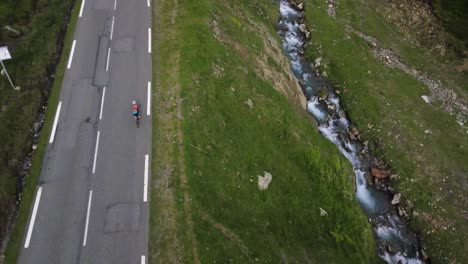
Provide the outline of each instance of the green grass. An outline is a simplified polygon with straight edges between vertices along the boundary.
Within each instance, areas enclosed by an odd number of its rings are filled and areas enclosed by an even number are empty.
[[[404,195],[406,207],[410,201],[419,215],[412,222],[413,226],[422,233],[423,243],[434,263],[445,263],[457,260],[460,264],[468,261],[466,237],[468,229],[463,211],[466,206],[466,183],[468,135],[455,121],[454,117],[442,111],[438,105],[428,105],[419,97],[430,92],[415,79],[399,70],[388,68],[375,60],[368,45],[356,35],[346,30],[346,25],[370,35],[377,37],[384,47],[390,48],[401,57],[404,62],[426,73],[433,78],[441,80],[443,84],[466,98],[466,75],[455,72],[452,66],[456,63],[450,54],[443,58],[438,55],[428,54],[423,47],[415,47],[398,33],[396,28],[375,11],[380,2],[374,1],[359,3],[352,1],[340,1],[336,20],[327,15],[325,3],[321,1],[306,1],[306,16],[309,27],[314,29],[311,47],[305,55],[312,59],[322,55],[330,79],[341,92],[344,106],[351,120],[360,130],[364,139],[369,142],[373,154],[386,161],[401,178],[394,187]],[[427,129],[432,130],[431,134],[424,133]],[[369,123],[373,128],[369,129]]]
[[[273,3],[243,0],[231,1],[179,1],[176,7],[171,0],[160,0],[154,14],[156,33],[154,78],[157,84],[155,97],[152,175],[149,258],[151,263],[194,262],[196,253],[201,263],[216,262],[226,263],[267,262],[289,262],[372,263],[378,261],[373,237],[367,221],[355,200],[353,190],[353,173],[350,166],[333,145],[319,134],[308,116],[300,111],[284,96],[256,73],[255,57],[265,53],[264,41],[256,26],[264,27],[278,40],[275,30],[279,6]],[[262,192],[257,187],[257,175],[263,175],[263,170],[272,173],[273,179],[268,189]],[[216,21],[229,44],[217,41],[210,26],[212,19]],[[272,71],[282,74],[289,69],[278,69],[278,65],[267,59]],[[320,217],[320,207],[328,212],[328,217]],[[250,98],[254,105],[252,109],[245,103]],[[174,23],[171,22],[171,13],[177,11]],[[182,109],[182,119],[178,118],[177,110]],[[179,132],[183,132],[183,141],[179,142]],[[241,66],[248,68],[248,72],[242,71]],[[183,172],[188,180],[184,184]],[[192,221],[193,231],[187,222]],[[179,96],[183,103],[178,105]]]
[[[32,166],[24,187],[20,206],[16,221],[9,240],[5,254],[5,264],[16,263],[18,255],[22,246],[23,238],[31,206],[35,195],[35,191],[38,179],[40,175],[43,160],[51,131],[56,110],[60,91],[65,71],[67,59],[71,48],[71,44],[78,16],[79,8],[76,7],[82,2],[76,1],[69,20],[69,26],[67,30],[59,63],[55,70],[55,77],[48,102],[48,106],[45,121],[41,131],[36,151],[33,157]]]

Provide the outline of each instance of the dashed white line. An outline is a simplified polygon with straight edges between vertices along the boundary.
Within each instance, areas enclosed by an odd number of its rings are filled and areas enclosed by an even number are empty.
[[[149,154],[145,155],[145,161],[144,178],[144,183],[143,198],[143,202],[147,202],[147,196],[148,192],[147,187],[148,189],[148,176],[149,158]]]
[[[96,163],[98,151],[99,143],[100,135],[100,131],[98,131],[97,136],[96,144],[95,149],[94,159],[92,172],[93,174],[95,173]]]
[[[149,116],[151,113],[151,82],[148,82],[148,87],[147,102],[147,115]]]
[[[28,248],[29,246],[32,233],[36,217],[39,204],[42,192],[42,187],[39,187],[37,193],[36,197],[32,214],[28,230],[27,235],[24,246],[24,248]]]
[[[102,96],[100,109],[100,113],[99,117],[100,121],[102,119],[103,109],[105,95],[106,89],[106,88],[104,85]]]
[[[107,58],[106,67],[106,71],[108,71],[109,65],[109,61],[111,48],[109,46],[108,51]]]
[[[150,0],[147,0],[147,6],[150,7]]]
[[[80,7],[79,17],[81,18],[83,13],[85,2],[85,0],[82,0],[81,9]]]
[[[151,28],[148,28],[148,53],[151,53]]]
[[[115,18],[113,15],[112,19],[111,32],[110,36],[110,40],[112,40],[113,35],[113,31],[114,27]]]
[[[50,138],[49,143],[53,143],[55,137],[58,121],[61,109],[62,102],[60,101],[58,105],[55,117],[51,134]]]
[[[143,254],[141,257],[141,264],[146,264],[146,258]]]
[[[68,63],[67,65],[67,69],[70,69],[71,67],[71,65],[75,49],[76,41],[77,40],[73,40],[71,51],[69,57]]]
[[[87,212],[85,227],[83,242],[83,247],[85,247],[87,242],[87,237],[88,231],[89,221],[91,206],[92,196],[93,192],[94,191],[90,190],[88,203]]]
[[[117,0],[114,0],[114,12],[116,10],[117,2]]]

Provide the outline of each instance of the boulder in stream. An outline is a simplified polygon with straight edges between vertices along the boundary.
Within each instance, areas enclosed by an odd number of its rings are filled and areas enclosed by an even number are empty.
[[[296,9],[300,11],[304,10],[304,3],[300,2],[302,3],[297,4],[296,8],[298,8]]]
[[[395,205],[400,203],[401,195],[401,193],[396,193],[398,194],[395,194],[391,202],[391,204]]]
[[[385,179],[389,177],[389,174],[382,170],[375,168],[371,168],[371,172],[372,176],[376,177],[377,179],[381,180]]]
[[[299,31],[305,34],[307,31],[306,25],[304,24],[300,24],[298,28],[299,28]]]

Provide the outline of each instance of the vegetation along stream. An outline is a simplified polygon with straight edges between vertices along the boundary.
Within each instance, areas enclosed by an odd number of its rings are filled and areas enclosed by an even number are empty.
[[[300,84],[307,99],[307,110],[317,122],[320,133],[336,145],[340,151],[351,163],[354,169],[356,185],[356,198],[373,226],[378,245],[378,255],[388,263],[424,263],[425,254],[422,252],[419,238],[407,225],[405,221],[399,216],[396,209],[391,203],[391,194],[368,184],[365,176],[370,172],[373,157],[369,154],[365,145],[360,141],[349,136],[351,132],[351,125],[340,105],[339,97],[333,91],[331,87],[323,77],[315,77],[311,64],[302,55],[304,51],[304,44],[307,38],[310,38],[310,33],[301,26],[303,19],[302,4],[298,5],[287,0],[280,0],[280,8],[279,33],[283,40],[283,47],[286,54],[291,61],[293,71]]]

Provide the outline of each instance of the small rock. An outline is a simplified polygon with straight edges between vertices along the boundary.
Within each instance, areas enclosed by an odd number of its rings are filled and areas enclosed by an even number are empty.
[[[388,173],[385,172],[379,169],[375,168],[371,168],[371,172],[372,176],[373,176],[379,179],[385,179],[389,177]]]
[[[352,127],[351,129],[351,133],[352,133],[356,136],[360,134],[360,133],[356,127]]]
[[[304,8],[304,3],[300,2],[302,3],[300,3],[295,7],[299,10],[302,11]]]
[[[354,134],[349,131],[348,132],[348,136],[350,140],[357,140],[357,139]]]
[[[245,102],[249,107],[251,109],[253,109],[253,102],[250,98]]]
[[[318,58],[314,60],[314,64],[320,63],[322,61],[322,57],[318,57]]]
[[[32,148],[34,150],[38,149],[37,148],[37,145],[33,145]]]
[[[401,193],[396,193],[398,194],[395,194],[391,202],[391,204],[396,205],[394,204],[398,204],[400,203]]]
[[[430,103],[430,100],[428,96],[424,95],[421,96],[421,97],[426,103]]]
[[[399,176],[397,174],[393,174],[390,176],[390,180],[397,180]]]
[[[322,64],[319,62],[315,64],[314,67],[317,68]]]
[[[368,185],[373,185],[372,176],[370,173],[365,173],[364,176]]]
[[[307,31],[306,25],[304,24],[300,24],[298,28],[299,28],[299,31],[305,34]]]
[[[407,217],[407,213],[406,212],[402,207],[398,206],[398,214],[403,217]]]
[[[308,30],[305,34],[306,39],[310,39],[311,36],[311,32],[309,31]]]
[[[419,215],[415,209],[412,213],[413,215],[413,217],[418,217]]]
[[[320,208],[320,216],[328,216],[328,214],[324,209]]]
[[[424,131],[426,135],[427,134],[432,134],[432,131],[429,129],[428,129]]]
[[[267,189],[272,180],[272,176],[271,173],[264,171],[264,176],[257,175],[258,177],[258,186],[261,191],[262,189],[262,191]]]
[[[327,76],[328,78],[327,72],[325,71],[323,71],[321,75],[326,78]],[[338,92],[338,94],[339,94],[339,93]]]

